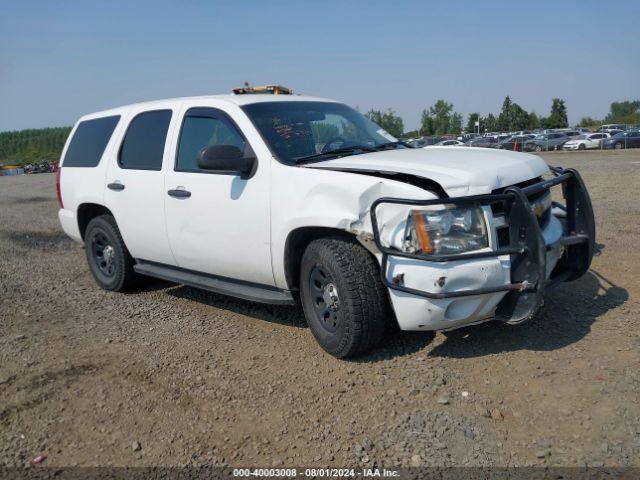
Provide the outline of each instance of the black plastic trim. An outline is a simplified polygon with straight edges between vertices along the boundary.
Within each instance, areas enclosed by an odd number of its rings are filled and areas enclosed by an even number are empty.
[[[168,195],[175,198],[190,198],[191,196],[191,192],[183,189],[171,189],[167,191]]]
[[[133,269],[138,273],[213,292],[260,303],[284,305],[294,305],[295,301],[291,292],[274,287],[200,272],[160,263],[136,259],[137,263]]]

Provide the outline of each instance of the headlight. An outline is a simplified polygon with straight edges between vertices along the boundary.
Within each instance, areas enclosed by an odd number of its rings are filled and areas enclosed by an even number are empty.
[[[482,209],[478,207],[449,207],[443,206],[433,210],[411,210],[407,222],[402,250],[409,253],[422,253],[432,255],[443,255],[467,252],[488,247],[488,238],[486,225]]]

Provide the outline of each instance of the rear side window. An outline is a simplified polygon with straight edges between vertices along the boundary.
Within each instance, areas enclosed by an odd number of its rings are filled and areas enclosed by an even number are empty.
[[[109,116],[80,122],[72,138],[63,161],[63,167],[96,167],[99,163],[106,147],[121,116]]]
[[[126,169],[149,170],[161,170],[164,150],[167,133],[172,114],[171,110],[156,110],[142,113],[136,116],[130,123],[121,147],[119,157],[119,165]]]

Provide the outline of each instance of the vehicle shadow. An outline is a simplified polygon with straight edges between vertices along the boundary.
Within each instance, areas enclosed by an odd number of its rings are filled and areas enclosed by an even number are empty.
[[[31,250],[44,250],[58,248],[72,248],[75,244],[63,231],[16,231],[6,232],[2,231],[0,234],[5,237],[11,242],[18,245],[23,248]]]
[[[143,276],[140,281],[136,282],[132,288],[122,293],[126,295],[133,295],[167,289],[176,286],[176,283],[160,279],[153,277]]]
[[[18,205],[22,205],[34,203],[54,202],[56,200],[55,197],[41,196],[34,196],[23,198],[12,198],[8,199],[5,203]]]
[[[277,324],[299,328],[308,328],[301,305],[291,306],[267,305],[234,298],[182,285],[169,289],[166,293],[174,297],[196,302]],[[410,354],[420,350],[430,343],[435,336],[434,332],[402,332],[395,326],[388,329],[382,342],[381,346],[361,356],[348,360],[358,363],[374,362]],[[395,323],[394,319],[389,319]]]
[[[455,358],[471,358],[517,350],[548,351],[559,349],[577,342],[583,338],[590,332],[592,324],[605,313],[625,303],[629,296],[627,290],[615,284],[593,269],[581,278],[573,282],[562,285],[546,294],[545,304],[532,320],[519,325],[509,325],[496,321],[468,327],[449,332],[446,340],[431,351],[428,355]]]
[[[495,321],[448,332],[446,340],[428,352],[429,356],[457,358],[471,358],[518,350],[549,351],[565,347],[578,341],[588,334],[593,323],[608,311],[625,303],[629,296],[627,290],[615,284],[592,269],[583,277],[569,284],[565,284],[546,294],[545,305],[533,319],[520,325],[508,325]],[[308,328],[300,305],[292,306],[267,305],[234,298],[183,285],[178,285],[160,280],[153,280],[143,288],[150,290],[163,289],[171,296],[281,325],[299,328]],[[380,347],[347,361],[355,363],[372,363],[412,354],[424,349],[435,339],[435,332],[401,332],[397,327],[388,329]]]
[[[249,316],[273,323],[300,328],[307,328],[302,308],[298,306],[274,305],[270,305],[253,302],[235,298],[183,285],[179,285],[169,289],[166,293],[174,297],[196,302],[243,315]]]
[[[392,329],[388,329],[384,336],[380,346],[371,351],[347,360],[353,363],[372,363],[382,361],[413,354],[425,348],[435,339],[436,333],[432,331],[417,332],[405,331],[400,331],[397,327]]]

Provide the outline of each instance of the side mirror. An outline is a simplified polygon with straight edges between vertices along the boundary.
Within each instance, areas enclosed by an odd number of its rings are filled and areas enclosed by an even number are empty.
[[[214,145],[203,148],[200,152],[197,159],[197,164],[200,169],[206,170],[215,173],[237,175],[244,179],[251,177],[255,171],[257,164],[257,159],[248,143],[244,153],[237,147],[233,145]]]

